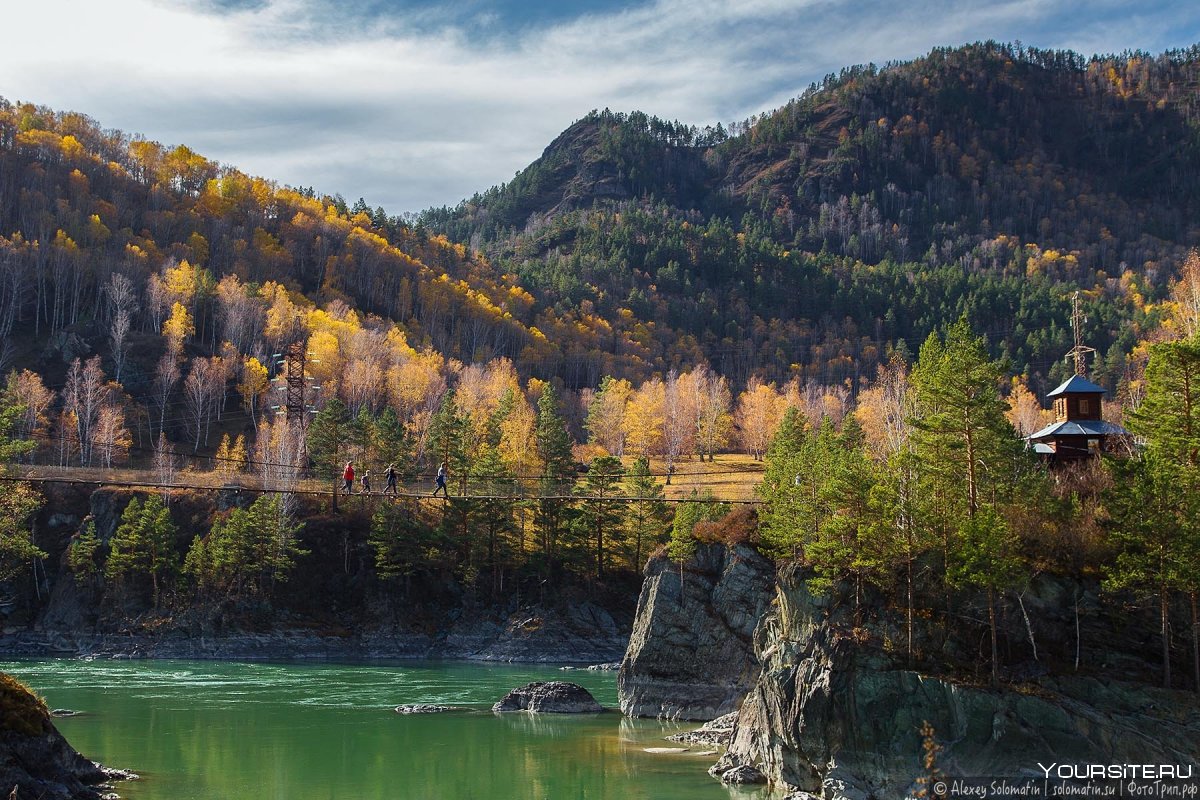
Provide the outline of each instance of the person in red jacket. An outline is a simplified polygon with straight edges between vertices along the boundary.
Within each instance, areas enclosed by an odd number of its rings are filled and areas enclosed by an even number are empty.
[[[343,487],[343,491],[348,494],[353,493],[353,484],[355,473],[352,463],[353,462],[347,461],[344,468],[343,475],[344,484]]]

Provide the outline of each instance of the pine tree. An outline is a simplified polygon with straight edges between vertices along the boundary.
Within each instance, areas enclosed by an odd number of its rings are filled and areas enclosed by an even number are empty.
[[[516,529],[513,513],[514,504],[509,498],[516,494],[516,481],[507,469],[495,446],[485,443],[472,464],[468,476],[470,495],[477,495],[481,498],[468,501],[468,512],[475,522],[469,528],[482,532],[486,548],[486,560],[491,576],[491,587],[493,598],[500,592],[503,580],[503,562],[507,560],[505,550],[510,549],[511,539]]]
[[[632,566],[639,571],[642,567],[643,548],[649,549],[662,542],[668,531],[668,524],[671,516],[666,504],[663,488],[651,474],[648,458],[643,456],[634,461],[626,473],[625,490],[627,495],[638,499],[628,504],[627,524],[633,543]]]
[[[681,593],[683,587],[685,563],[695,555],[698,543],[694,533],[696,526],[703,522],[716,521],[728,513],[728,505],[719,503],[714,498],[710,489],[705,489],[701,492],[693,488],[684,502],[678,502],[673,519],[668,546],[668,555],[679,563],[680,571]]]
[[[557,397],[552,385],[546,385],[539,399],[535,433],[537,453],[544,467],[539,489],[540,497],[534,511],[534,523],[539,535],[545,574],[549,575],[557,562],[563,535],[569,529],[573,516],[571,500],[560,499],[573,493],[576,476],[570,437],[559,408]]]
[[[373,420],[369,438],[369,462],[378,466],[381,476],[389,463],[395,467],[398,483],[406,483],[415,479],[415,466],[413,462],[414,443],[403,423],[390,406]]]
[[[973,516],[984,503],[991,502],[995,492],[1004,488],[1005,476],[1023,448],[1005,414],[1007,407],[999,392],[1002,369],[988,357],[984,340],[973,335],[964,317],[949,327],[943,340],[935,332],[926,340],[912,373],[914,446],[931,490],[945,501],[946,512],[953,520]]]
[[[179,560],[175,545],[177,529],[161,496],[153,493],[142,502],[135,497],[128,504],[110,542],[110,554],[106,563],[105,574],[107,579],[119,585],[131,579],[148,577],[151,583],[153,607],[158,607],[164,585],[178,572]]]
[[[1018,579],[1020,570],[1007,559],[1012,550],[1008,526],[1003,520],[1001,506],[1017,497],[1022,484],[1034,479],[1031,461],[1005,414],[1007,407],[999,392],[1002,369],[988,357],[984,340],[973,335],[965,318],[949,326],[943,338],[933,332],[925,342],[911,376],[913,411],[913,449],[920,466],[921,488],[933,513],[926,518],[940,535],[947,586],[956,585],[985,589],[991,641],[992,683],[998,682],[999,673],[995,601],[997,593]],[[992,577],[985,576],[978,565],[992,563],[996,570]],[[1001,526],[995,530],[985,531],[986,526]],[[989,510],[977,520],[984,507]]]
[[[460,486],[464,488],[468,469],[468,456],[467,443],[469,431],[469,422],[459,413],[455,393],[452,388],[446,392],[438,410],[432,417],[429,428],[427,449],[434,463],[448,462],[450,480],[458,479]]]
[[[609,499],[619,494],[620,484],[624,469],[619,459],[614,456],[598,456],[591,464],[579,493],[583,499],[579,521],[586,535],[590,535],[595,548],[595,577],[602,581],[609,553],[606,547],[606,539],[610,547],[621,536],[625,515],[620,503]]]
[[[379,506],[372,517],[368,541],[375,555],[376,575],[385,580],[403,579],[407,582],[412,576],[423,570],[432,570],[444,556],[444,541],[435,529],[423,523],[412,508],[398,503],[387,503]]]
[[[1196,690],[1200,692],[1200,502],[1196,499],[1200,490],[1200,337],[1152,345],[1145,375],[1145,398],[1129,419],[1130,430],[1144,437],[1147,445],[1141,464],[1124,468],[1133,472],[1112,492],[1115,507],[1113,535],[1121,550],[1108,578],[1113,586],[1153,586],[1157,588],[1163,632],[1164,683],[1170,685],[1169,620],[1170,593],[1181,590],[1188,597],[1191,616],[1193,676]],[[1155,508],[1154,520],[1145,519],[1145,508]]]
[[[869,499],[876,480],[875,471],[865,452],[860,430],[848,425],[841,436],[819,435],[818,442],[821,447],[818,460],[813,464],[813,472],[822,475],[817,490],[818,505],[822,510],[812,537],[804,546],[804,557],[816,575],[809,583],[815,591],[830,591],[838,581],[851,577],[854,585],[856,610],[860,606],[864,580],[869,580],[880,565],[868,556],[868,531],[870,527]]]
[[[767,449],[764,476],[756,491],[764,503],[759,515],[761,536],[764,548],[776,557],[796,557],[799,553],[802,531],[797,514],[801,502],[800,491],[805,477],[801,474],[805,467],[805,452],[810,446],[810,437],[805,433],[806,422],[801,412],[793,407],[787,410]]]
[[[350,421],[348,408],[337,397],[333,397],[314,417],[307,429],[307,452],[313,473],[320,478],[332,481],[336,490],[341,475],[346,448],[347,429]]]
[[[96,535],[94,522],[89,518],[79,532],[69,542],[67,555],[69,569],[79,582],[92,582],[104,572],[98,558],[103,547],[102,543]]]

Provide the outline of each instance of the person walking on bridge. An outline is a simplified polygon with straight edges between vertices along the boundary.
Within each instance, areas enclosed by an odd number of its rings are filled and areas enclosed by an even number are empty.
[[[436,487],[432,496],[436,496],[439,490],[443,492],[444,497],[448,498],[447,480],[448,474],[448,460],[443,460],[438,469],[436,476]]]
[[[343,471],[343,491],[347,494],[353,493],[353,483],[355,475],[355,472],[351,461],[347,461]]]
[[[372,493],[372,490],[370,482],[370,469],[364,469],[360,479],[363,493],[368,495]]]
[[[386,476],[386,486],[383,492],[385,494],[390,491],[393,495],[397,495],[397,475],[394,464],[389,464],[385,474]]]

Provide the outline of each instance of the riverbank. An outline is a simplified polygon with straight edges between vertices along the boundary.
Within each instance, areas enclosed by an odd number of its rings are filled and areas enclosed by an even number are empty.
[[[45,628],[9,631],[0,636],[0,652],[22,657],[72,656],[77,657],[284,660],[448,659],[474,661],[569,664],[591,664],[619,662],[625,653],[631,623],[595,603],[584,601],[557,608],[524,607],[507,614],[495,609],[462,610],[442,627],[425,632],[397,624],[380,624],[358,627],[352,619],[343,624],[279,626],[257,631],[236,630],[216,633],[191,619],[145,619],[121,632]]]

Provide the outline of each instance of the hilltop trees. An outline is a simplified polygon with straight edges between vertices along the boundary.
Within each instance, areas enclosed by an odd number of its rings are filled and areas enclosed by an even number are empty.
[[[858,600],[868,584],[888,594],[903,585],[908,654],[913,655],[917,561],[936,547],[940,552],[940,571],[948,611],[952,589],[983,593],[990,635],[992,680],[1000,678],[997,606],[1004,592],[1018,585],[1027,572],[1017,528],[1009,518],[1039,513],[1042,477],[1005,416],[1006,405],[1000,394],[1001,370],[963,320],[927,340],[910,375],[899,359],[880,372],[880,379],[838,431],[828,415],[810,432],[797,408],[786,411],[766,453],[767,467],[760,493],[766,504],[760,513],[762,544],[778,557],[801,558],[813,570],[812,588],[829,591],[845,580]]]

